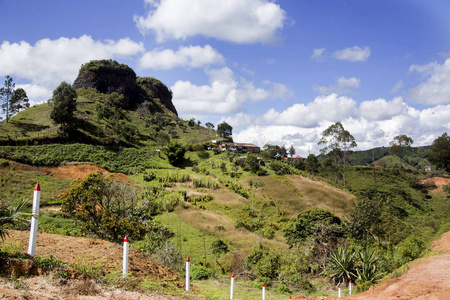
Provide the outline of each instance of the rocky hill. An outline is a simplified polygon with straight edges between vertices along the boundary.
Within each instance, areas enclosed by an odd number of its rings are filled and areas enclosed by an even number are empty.
[[[163,105],[176,115],[178,114],[172,102],[172,93],[164,84],[155,78],[147,77],[138,78],[133,70],[126,65],[120,64],[116,61],[110,60],[94,60],[82,66],[76,79],[73,84],[74,89],[87,88],[92,88],[103,94],[111,94],[115,92],[124,95],[124,100],[121,106],[126,109],[134,108],[139,104],[148,101],[154,101],[154,98],[158,98]]]

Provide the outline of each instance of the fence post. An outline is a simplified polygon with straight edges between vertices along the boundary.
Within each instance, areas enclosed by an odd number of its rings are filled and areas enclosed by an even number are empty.
[[[186,291],[189,292],[190,290],[190,258],[191,257],[187,256],[186,263]]]
[[[129,247],[129,243],[128,236],[125,236],[124,240],[123,251],[123,276],[121,277],[125,278],[127,276],[128,270],[128,259]]]
[[[233,300],[234,298],[234,273],[232,273],[231,277],[231,281],[230,296],[230,300]]]
[[[33,199],[32,211],[31,226],[29,243],[28,248],[28,254],[33,256],[35,255],[36,243],[37,234],[38,220],[39,215],[40,193],[40,187],[39,183],[37,183],[34,190]]]

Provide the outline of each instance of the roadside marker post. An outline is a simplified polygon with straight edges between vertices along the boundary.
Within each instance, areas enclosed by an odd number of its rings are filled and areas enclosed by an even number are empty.
[[[265,286],[266,288],[265,283],[263,283],[262,290],[262,300],[263,300],[267,299],[265,297]]]
[[[28,254],[33,256],[35,255],[36,243],[37,234],[38,222],[39,213],[40,197],[40,186],[38,182],[35,187],[33,196],[32,213],[31,223],[30,236],[28,248]]]
[[[123,276],[121,277],[125,278],[127,276],[128,270],[128,261],[129,247],[129,243],[128,236],[125,236],[124,240],[123,253]]]
[[[338,289],[338,298],[341,298],[341,287],[339,284]]]
[[[352,283],[350,279],[349,284],[349,295],[351,295],[352,291]]]
[[[190,258],[191,257],[187,256],[186,263],[186,291],[189,292],[190,290]]]
[[[234,298],[233,299],[234,295],[234,273],[232,273],[231,278],[230,296],[230,300],[233,300]]]

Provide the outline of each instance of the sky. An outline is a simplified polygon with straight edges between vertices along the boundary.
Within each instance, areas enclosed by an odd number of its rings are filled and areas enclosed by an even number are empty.
[[[262,147],[266,144],[295,147],[297,154],[305,157],[310,153],[318,154],[323,145],[318,145],[324,130],[338,121],[353,135],[358,146],[355,150],[365,150],[389,145],[395,136],[405,134],[414,140],[413,146],[427,146],[445,132],[450,132],[450,0],[206,0],[39,0],[0,0],[0,77],[11,75],[17,87],[25,88],[32,105],[47,101],[56,87],[63,81],[73,83],[82,64],[95,59],[112,59],[129,66],[140,76],[156,77],[173,91],[173,102],[180,118],[200,120],[202,124],[210,122],[216,125],[224,121],[233,126],[233,141],[252,143]]]

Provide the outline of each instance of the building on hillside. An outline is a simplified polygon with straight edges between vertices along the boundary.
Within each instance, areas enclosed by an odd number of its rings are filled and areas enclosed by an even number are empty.
[[[292,157],[287,157],[283,158],[286,160],[304,160],[306,159],[298,155],[296,155]]]
[[[234,151],[240,153],[260,153],[260,147],[257,146],[253,144],[245,143],[224,143],[219,146],[219,150],[226,151]]]

